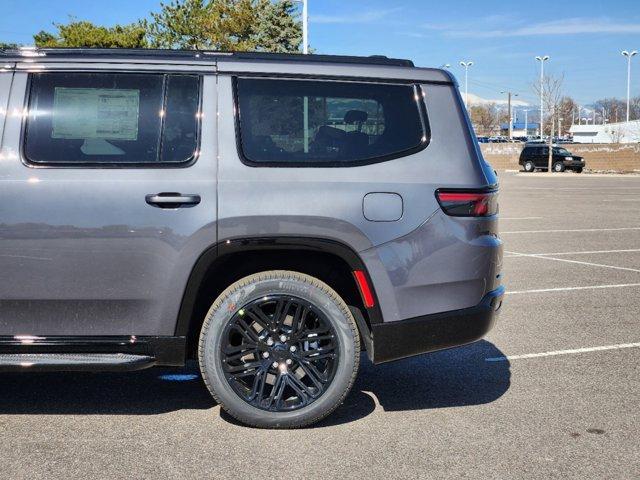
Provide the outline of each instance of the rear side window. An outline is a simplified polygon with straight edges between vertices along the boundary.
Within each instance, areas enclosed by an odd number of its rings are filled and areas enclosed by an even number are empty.
[[[349,166],[376,162],[412,153],[427,146],[428,130],[420,89],[413,85],[404,85],[346,82],[236,78],[236,89],[240,146],[245,162],[256,165],[309,166]]]
[[[24,151],[28,161],[39,164],[79,166],[84,165],[140,165],[161,166],[188,162],[195,156],[197,140],[200,80],[198,76],[190,75],[92,73],[39,73],[32,74]]]

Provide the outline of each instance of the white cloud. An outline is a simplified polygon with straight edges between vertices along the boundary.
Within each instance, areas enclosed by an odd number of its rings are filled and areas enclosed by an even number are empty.
[[[393,9],[375,10],[371,10],[358,13],[346,13],[342,15],[315,15],[311,16],[310,21],[312,23],[325,24],[342,24],[365,23],[373,23],[384,19],[388,16],[397,12],[402,8],[391,8]]]
[[[441,31],[447,36],[485,38],[502,37],[568,35],[601,33],[618,34],[640,33],[640,23],[625,23],[612,20],[608,18],[599,18],[575,17],[525,25],[517,24],[510,28],[509,21],[506,17],[499,28],[493,28],[489,30],[477,30],[477,23],[475,28],[463,28],[459,25],[444,25],[432,24],[424,25],[426,29]],[[496,19],[492,17],[488,20],[495,25]],[[478,24],[485,23],[483,18]]]

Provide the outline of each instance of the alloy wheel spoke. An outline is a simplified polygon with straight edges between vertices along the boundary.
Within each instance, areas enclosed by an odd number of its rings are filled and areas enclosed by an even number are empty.
[[[256,331],[248,324],[241,318],[238,318],[237,322],[236,329],[247,341],[254,344],[259,341],[259,337]]]
[[[335,349],[334,345],[328,345],[330,346],[325,346],[303,351],[300,354],[301,357],[311,360],[315,360],[321,358],[319,357],[327,358],[327,355],[332,354]]]
[[[291,302],[287,300],[280,299],[277,303],[275,312],[273,318],[274,328],[279,331],[282,327],[290,306]]]
[[[262,362],[258,361],[248,363],[244,363],[240,365],[234,366],[227,366],[227,372],[235,376],[239,375],[244,374],[251,371],[252,373],[256,369],[262,367]]]
[[[245,344],[244,348],[237,350],[235,348],[233,353],[225,352],[227,356],[226,357],[226,362],[231,363],[239,361],[243,361],[243,359],[249,355],[253,356],[254,361],[258,356],[259,353],[256,347],[251,347],[247,348]]]
[[[306,319],[310,311],[306,306],[300,305],[295,314],[292,325],[292,338],[298,340],[300,336],[304,334],[305,326]]]
[[[300,362],[300,366],[305,373],[316,386],[319,390],[323,390],[325,382],[320,378],[319,379],[318,373],[316,369],[310,368],[309,364],[305,362]]]
[[[263,398],[264,393],[264,389],[266,384],[267,373],[268,373],[266,369],[261,369],[255,376],[252,388],[252,392],[248,398],[249,402],[255,399],[259,400]]]
[[[271,329],[271,321],[264,313],[259,307],[251,307],[246,310],[247,314],[264,329],[267,330]]]
[[[301,403],[300,407],[308,404],[313,398],[309,392],[307,386],[301,382],[294,376],[289,375],[287,381],[290,388],[296,393],[298,398]]]
[[[283,375],[278,375],[275,383],[272,388],[271,392],[267,400],[267,407],[269,408],[275,403],[276,409],[281,399],[286,385],[285,376]]]

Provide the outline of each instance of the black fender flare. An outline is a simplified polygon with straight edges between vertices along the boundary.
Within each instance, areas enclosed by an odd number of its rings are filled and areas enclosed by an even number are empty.
[[[239,238],[223,240],[213,245],[202,253],[193,267],[183,294],[182,300],[178,315],[175,332],[175,336],[187,336],[192,322],[192,314],[194,310],[199,289],[207,273],[215,263],[228,255],[243,252],[253,252],[265,250],[303,250],[321,252],[332,254],[340,258],[348,264],[352,271],[359,270],[364,272],[371,288],[374,299],[374,306],[366,310],[371,324],[382,323],[382,316],[374,286],[364,263],[358,254],[349,246],[336,240],[311,237],[261,236],[259,237]]]

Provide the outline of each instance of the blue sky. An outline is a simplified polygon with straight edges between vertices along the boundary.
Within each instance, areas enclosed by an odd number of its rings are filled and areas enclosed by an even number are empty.
[[[452,71],[462,80],[462,68],[457,64],[461,60],[471,60],[476,64],[470,69],[469,91],[484,98],[501,98],[500,91],[508,89],[519,93],[519,98],[535,103],[531,85],[539,76],[539,64],[533,59],[537,55],[551,55],[545,67],[550,74],[565,74],[565,91],[583,105],[606,96],[624,97],[626,93],[626,60],[619,54],[622,49],[640,49],[640,0],[537,0],[533,2],[511,2],[487,0],[432,1],[408,0],[389,1],[379,0],[310,0],[310,44],[319,53],[364,55],[379,54],[413,59],[418,66],[439,66],[446,63],[452,64]],[[77,0],[0,0],[0,40],[30,43],[32,34],[42,29],[52,29],[52,22],[66,22],[70,15],[102,24],[127,23],[146,16],[160,4],[158,0],[117,0],[99,1]],[[633,62],[632,95],[640,95],[640,54]]]

